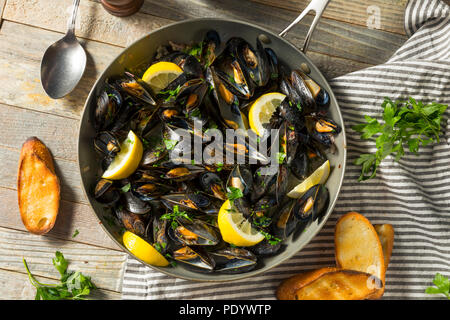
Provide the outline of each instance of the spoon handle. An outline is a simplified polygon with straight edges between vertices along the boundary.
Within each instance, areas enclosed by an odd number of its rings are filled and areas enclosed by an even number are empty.
[[[75,35],[75,24],[77,12],[79,6],[80,0],[75,0],[73,1],[72,10],[72,14],[69,22],[67,34],[70,34]]]

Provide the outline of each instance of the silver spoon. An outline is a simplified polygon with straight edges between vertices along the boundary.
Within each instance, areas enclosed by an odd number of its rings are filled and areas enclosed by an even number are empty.
[[[68,94],[75,88],[82,76],[86,65],[86,54],[83,48],[77,40],[75,36],[75,23],[76,15],[80,0],[74,0],[72,14],[68,30],[65,36],[47,48],[42,59],[41,66],[41,82],[45,91],[51,98],[56,99],[60,98]]]

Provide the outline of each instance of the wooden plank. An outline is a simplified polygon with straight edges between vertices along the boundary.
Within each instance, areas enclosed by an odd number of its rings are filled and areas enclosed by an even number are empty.
[[[350,24],[324,17],[320,20],[310,44],[309,51],[371,64],[378,64],[387,60],[397,48],[405,42],[406,36],[378,30],[371,30],[364,26]],[[267,5],[250,1],[232,0],[218,0],[213,2],[206,0],[191,1],[187,0],[164,1],[154,0],[146,0],[140,11],[168,19],[177,20],[206,17],[218,17],[242,20],[260,25],[275,32],[280,32],[298,16],[299,12],[276,7],[268,7]],[[312,20],[312,16],[307,16],[302,22],[289,32],[287,38],[300,48]],[[341,0],[342,12],[354,5],[346,1],[345,5]],[[284,1],[276,1],[280,3]]]
[[[19,150],[27,138],[32,136],[36,136],[44,142],[50,150],[54,157],[71,161],[76,161],[77,157],[77,142],[79,121],[68,118],[53,115],[21,108],[0,104],[0,119],[2,119],[2,124],[0,127],[0,145]]]
[[[115,250],[122,251],[116,244],[104,231],[91,208],[87,205],[62,200],[60,203],[60,210],[54,227],[46,236],[58,239],[73,241],[77,242]],[[17,202],[17,191],[12,189],[7,189],[0,186],[0,203],[2,207],[2,214],[0,214],[0,226],[2,227],[24,231],[26,231],[21,220]],[[79,233],[74,239],[72,237],[77,229]]]
[[[162,1],[151,0],[146,2],[139,13],[125,19],[112,16],[104,12],[100,3],[87,2],[81,7],[81,11],[87,11],[92,19],[88,21],[81,17],[79,34],[88,38],[123,46],[152,30],[157,26],[169,23],[174,17],[178,20],[188,18],[213,17],[225,17],[247,21],[262,25],[276,32],[280,31],[292,21],[299,13],[289,10],[273,7],[269,11],[266,5],[253,2],[237,0],[222,0],[212,3],[207,0],[192,1],[186,0],[169,1],[159,4],[159,9],[155,4]],[[364,27],[325,18],[320,22],[310,45],[309,50],[365,63],[377,64],[386,60],[405,40],[405,36],[377,30],[370,30]],[[63,5],[55,6],[52,0],[33,1],[29,0],[12,0],[7,3],[4,15],[5,19],[53,30],[65,30],[65,24],[66,18],[61,9],[69,4],[70,0],[65,0]],[[302,44],[312,19],[309,15],[290,33],[288,38],[298,47]],[[152,14],[150,18],[143,13]],[[129,27],[132,20],[133,28]],[[157,15],[163,19],[153,16]]]
[[[26,274],[5,270],[0,270],[0,287],[2,288],[0,291],[0,300],[31,300],[35,298],[36,290],[29,281],[28,277]],[[89,299],[117,300],[121,299],[121,293],[100,289],[94,291],[89,297]],[[45,283],[50,279],[41,277],[37,277],[37,280]]]
[[[85,275],[90,276],[95,285],[99,288],[120,292],[123,267],[126,260],[126,254],[124,253],[69,241],[58,240],[44,236],[33,235],[26,232],[13,230],[0,227],[0,269],[18,272],[22,273],[26,273],[23,263],[22,258],[25,258],[32,274],[37,276],[41,276],[57,280],[60,276],[58,272],[53,266],[52,261],[56,251],[62,252],[69,263],[68,269],[74,271],[80,271]]]
[[[368,10],[369,6],[377,6],[380,10],[380,30],[392,32],[404,35],[405,34],[403,21],[405,8],[408,0],[355,0],[351,1],[347,0],[331,0],[323,14],[323,17],[335,20],[354,24],[366,27],[369,16]],[[285,0],[281,1],[269,0],[250,0],[252,1],[268,5],[293,11],[299,14],[309,4],[310,0]]]
[[[14,23],[4,20],[0,32],[0,87],[0,103],[24,107],[49,113],[53,113],[73,118],[79,118],[81,112],[88,94],[98,75],[123,49],[92,41],[82,41],[87,53],[87,67],[82,79],[74,91],[62,99],[53,100],[45,94],[40,83],[40,62],[43,54],[49,45],[61,38],[61,34]]]
[[[1,25],[3,13],[4,8],[6,3],[6,0],[0,0],[0,27]]]
[[[122,46],[126,46],[130,44],[145,33],[172,22],[172,21],[154,16],[150,18],[147,14],[137,13],[128,17],[122,18],[111,15],[98,3],[87,1],[81,1],[78,11],[76,26],[76,36]],[[5,9],[4,18],[7,20],[15,21],[47,29],[65,33],[67,29],[67,20],[69,19],[72,0],[59,0],[56,6],[54,0],[42,0],[38,1],[28,0],[9,0]]]

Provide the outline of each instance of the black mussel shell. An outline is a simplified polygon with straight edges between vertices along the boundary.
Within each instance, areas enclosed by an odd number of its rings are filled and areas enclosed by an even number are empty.
[[[103,131],[98,133],[94,139],[94,146],[96,150],[100,152],[109,157],[114,157],[119,151],[120,153],[120,142],[118,137],[112,132],[107,131]]]
[[[205,250],[199,247],[191,246],[184,246],[173,252],[172,257],[178,262],[183,263],[183,265],[187,267],[192,268],[197,271],[208,272],[213,272],[215,265],[214,261]]]
[[[148,222],[144,215],[140,214],[135,214],[126,210],[123,208],[117,208],[116,211],[116,215],[119,219],[125,228],[127,230],[139,236],[144,237],[146,234],[146,228]]]
[[[150,212],[152,208],[150,203],[144,201],[140,199],[131,192],[127,192],[123,193],[123,201],[122,201],[125,208],[132,213],[139,214],[146,214]]]
[[[229,274],[234,273],[238,273],[247,272],[255,268],[257,263],[257,257],[251,252],[243,248],[228,247],[225,248],[209,252],[210,256],[214,259],[216,267],[216,271]]]
[[[94,197],[98,202],[109,206],[113,206],[120,198],[120,193],[114,186],[114,182],[110,180],[106,179],[100,179],[97,183],[94,190]]]

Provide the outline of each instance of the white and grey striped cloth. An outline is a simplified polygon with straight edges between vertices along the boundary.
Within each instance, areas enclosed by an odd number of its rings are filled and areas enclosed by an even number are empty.
[[[373,223],[391,223],[395,229],[395,242],[392,257],[386,276],[386,290],[383,298],[399,299],[436,298],[423,292],[438,271],[449,278],[450,273],[450,124],[447,111],[444,127],[445,136],[439,144],[420,148],[419,155],[408,153],[397,163],[388,157],[381,165],[376,178],[362,183],[356,182],[361,168],[352,163],[362,153],[375,152],[374,143],[361,140],[358,133],[352,130],[352,126],[363,121],[364,115],[380,118],[382,110],[380,105],[384,97],[404,100],[411,96],[426,103],[435,101],[450,105],[450,7],[440,0],[410,0],[405,11],[405,29],[410,38],[385,64],[352,73],[333,80],[331,84],[340,106],[347,128],[348,154],[347,171],[335,210],[321,232],[299,253],[283,264],[259,276],[228,283],[201,283],[172,278],[146,267],[129,257],[124,274],[122,292],[123,299],[274,299],[276,286],[284,279],[302,271],[334,265],[334,245],[333,238],[335,223],[340,216],[349,211],[361,212]]]

